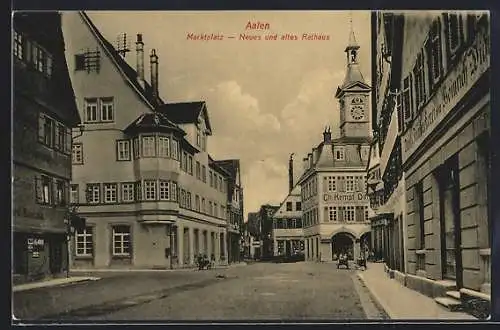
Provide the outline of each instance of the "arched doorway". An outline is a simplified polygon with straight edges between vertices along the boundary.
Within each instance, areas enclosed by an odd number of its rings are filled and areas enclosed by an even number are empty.
[[[371,232],[367,232],[363,234],[362,234],[360,238],[360,247],[361,251],[365,253],[365,258],[369,258],[370,256],[370,252],[372,251],[371,236]]]
[[[354,238],[351,233],[342,232],[334,235],[331,240],[332,248],[332,260],[337,260],[339,253],[347,253],[350,260],[354,259]]]

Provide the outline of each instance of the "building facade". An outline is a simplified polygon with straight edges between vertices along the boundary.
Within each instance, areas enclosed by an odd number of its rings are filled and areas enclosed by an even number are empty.
[[[71,187],[71,200],[78,208],[78,213],[87,219],[86,228],[76,233],[71,250],[73,268],[169,268],[193,266],[198,254],[205,254],[219,264],[227,262],[227,181],[229,173],[212,160],[208,152],[209,140],[212,130],[205,102],[164,103],[159,94],[158,56],[153,48],[149,53],[151,78],[148,83],[144,76],[144,43],[141,35],[137,35],[135,46],[135,70],[125,61],[129,51],[126,47],[114,47],[102,36],[87,14],[80,12],[63,13],[64,30],[67,43],[67,57],[77,104],[85,126],[83,134],[73,141],[72,156],[74,174]]]
[[[76,106],[64,54],[65,49],[61,26],[61,16],[57,13],[25,13],[17,12],[13,17],[13,101],[13,263],[12,271],[15,280],[31,280],[59,274],[68,269],[67,254],[67,240],[69,229],[67,222],[69,218],[69,183],[71,179],[71,146],[72,140],[71,129],[79,124],[80,120]]]
[[[260,258],[263,260],[268,260],[272,258],[274,254],[273,229],[273,216],[280,206],[266,204],[262,205],[258,213],[259,214],[258,218],[259,220],[261,240],[260,252],[261,252]]]
[[[377,12],[375,33],[376,63],[374,86],[372,101],[374,105],[374,113],[373,128],[376,133],[370,151],[370,160],[367,170],[368,181],[367,185],[371,208],[376,212],[370,217],[372,229],[372,237],[374,257],[378,260],[383,260],[388,268],[397,279],[403,280],[406,266],[406,255],[407,235],[405,193],[406,193],[404,175],[402,168],[400,128],[398,118],[398,110],[401,105],[398,92],[400,77],[396,68],[401,66],[398,59],[390,57],[400,46],[402,23],[398,16]]]
[[[249,212],[248,214],[246,226],[248,234],[248,243],[250,251],[250,258],[255,259],[260,258],[261,254],[261,249],[262,243],[261,245],[262,237],[261,233],[260,216],[260,212]]]
[[[226,170],[229,175],[227,179],[227,222],[228,258],[229,262],[237,262],[242,261],[244,253],[243,242],[244,244],[243,213],[244,209],[243,190],[240,174],[240,161],[237,159],[231,159],[229,160],[221,160],[215,161],[219,166]]]
[[[303,220],[305,243],[305,260],[327,261],[336,259],[339,253],[347,253],[351,259],[359,257],[362,251],[369,249],[370,239],[370,227],[368,219],[369,205],[365,187],[366,175],[366,167],[368,163],[371,135],[369,104],[370,86],[366,84],[360,70],[358,59],[359,46],[355,39],[354,33],[352,30],[345,50],[347,57],[346,75],[343,84],[336,89],[335,97],[339,100],[340,110],[340,138],[332,139],[330,129],[325,129],[322,142],[304,159],[304,173],[299,180],[301,187]]]
[[[467,306],[473,298],[489,302],[491,277],[491,208],[489,203],[490,151],[490,23],[488,13],[442,13],[434,12],[426,14],[400,14],[387,17],[398,22],[399,28],[394,29],[389,42],[395,43],[390,58],[392,63],[391,74],[397,77],[396,107],[401,153],[401,162],[404,173],[406,196],[403,200],[406,214],[406,285],[425,294],[436,297],[436,302],[444,303],[455,297]],[[445,301],[438,296],[447,296]]]

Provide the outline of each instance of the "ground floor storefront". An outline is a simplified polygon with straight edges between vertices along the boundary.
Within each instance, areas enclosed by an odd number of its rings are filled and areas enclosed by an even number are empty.
[[[13,269],[14,282],[20,283],[35,280],[39,280],[48,277],[66,275],[67,265],[67,241],[65,233],[56,233],[38,232],[34,233],[24,232],[14,232],[12,245],[13,251]]]
[[[304,239],[301,237],[288,237],[278,236],[274,238],[274,256],[284,256],[289,257],[293,255],[299,254],[303,254],[305,249],[304,244]]]
[[[368,257],[371,246],[371,237],[370,226],[367,224],[328,224],[318,228],[321,234],[305,235],[305,259],[308,261],[329,261],[336,260],[340,254],[346,254],[350,260],[355,260],[362,256]]]
[[[132,268],[165,269],[188,267],[195,267],[198,256],[205,256],[217,264],[227,264],[228,258],[228,241],[225,227],[195,219],[178,218],[173,221],[138,222],[134,216],[116,218],[106,217],[87,217],[85,230],[77,231],[71,244],[72,268],[80,269],[105,268]]]
[[[490,155],[491,144],[489,132],[489,114],[490,110],[489,95],[485,95],[468,108],[465,114],[447,127],[444,134],[430,142],[421,156],[406,164],[408,237],[406,285],[427,295],[438,296],[450,291],[457,292],[456,296],[463,301],[473,297],[489,301],[491,277],[491,217],[489,213]]]
[[[242,253],[240,243],[241,245],[241,238],[239,232],[235,231],[228,230],[228,236],[227,234],[228,243],[227,241],[228,253],[228,261],[229,263],[233,263],[242,261]]]

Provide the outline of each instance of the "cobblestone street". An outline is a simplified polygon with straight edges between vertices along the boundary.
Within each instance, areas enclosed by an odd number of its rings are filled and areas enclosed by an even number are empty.
[[[353,270],[337,269],[334,264],[301,263],[288,264],[258,263],[246,266],[206,271],[142,272],[125,272],[105,274],[102,280],[63,287],[37,289],[14,294],[14,314],[20,319],[83,320],[274,320],[291,320],[380,319],[384,317],[375,306],[369,297],[369,293],[360,283]]]

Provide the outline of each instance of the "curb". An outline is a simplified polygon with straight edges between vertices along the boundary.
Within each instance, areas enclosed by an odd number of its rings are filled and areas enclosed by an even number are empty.
[[[391,319],[395,319],[397,318],[395,314],[391,310],[389,307],[375,292],[367,283],[362,274],[358,272],[356,275],[369,291],[371,296],[376,304],[383,309],[387,316]]]
[[[69,286],[79,284],[87,282],[100,280],[102,278],[96,277],[84,277],[86,278],[73,279],[75,280],[69,282],[53,283],[47,282],[22,284],[17,286],[12,287],[12,292],[20,292],[38,289],[40,288],[44,288],[59,287]]]

